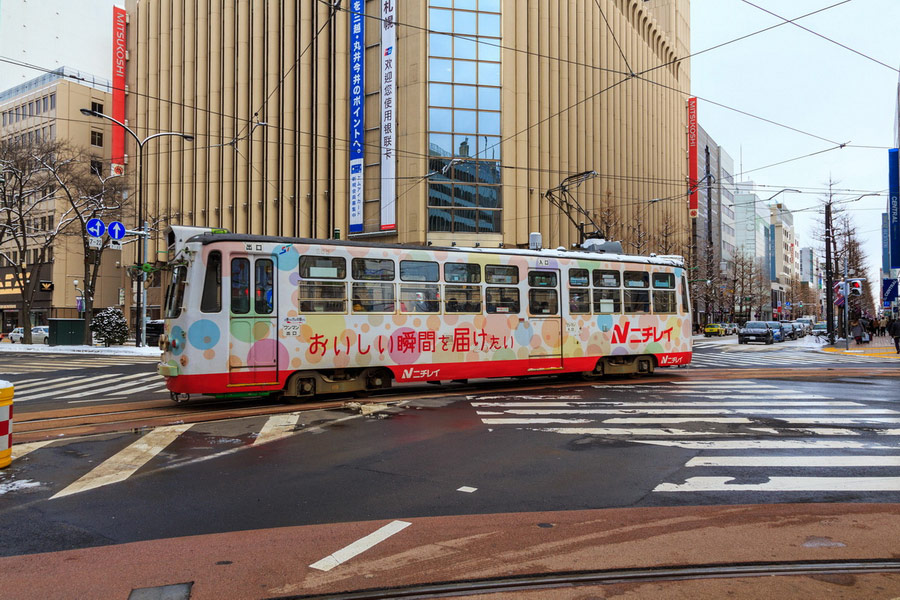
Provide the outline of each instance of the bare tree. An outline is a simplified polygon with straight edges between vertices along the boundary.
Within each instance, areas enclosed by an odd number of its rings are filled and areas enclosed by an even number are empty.
[[[14,282],[21,295],[22,301],[19,311],[19,324],[23,327],[25,344],[32,343],[30,318],[35,295],[39,287],[42,265],[49,264],[55,240],[78,218],[70,208],[59,210],[56,195],[57,181],[50,169],[50,165],[65,178],[70,177],[73,160],[60,157],[61,144],[55,142],[17,143],[2,141],[0,147],[0,264],[12,267]]]

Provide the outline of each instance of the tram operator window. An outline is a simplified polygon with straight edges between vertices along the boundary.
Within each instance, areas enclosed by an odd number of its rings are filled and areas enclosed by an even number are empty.
[[[621,275],[619,271],[615,270],[603,270],[597,269],[592,272],[593,284],[594,288],[593,293],[593,312],[596,314],[620,314],[622,306],[621,303],[622,292],[620,288]]]
[[[201,298],[200,311],[208,313],[217,312],[221,312],[222,280],[222,259],[221,252],[217,251],[211,251],[207,257],[203,291]]]
[[[544,316],[549,315],[555,315],[559,313],[557,290],[553,289],[529,289],[529,312],[534,315]]]
[[[166,318],[175,318],[180,315],[182,308],[187,271],[186,266],[179,266],[174,268],[172,279],[167,290],[166,301]]]
[[[444,280],[448,283],[481,283],[481,268],[479,264],[456,263],[448,263],[444,265]]]
[[[250,264],[249,259],[243,258],[233,258],[231,262],[231,312],[235,314],[245,314],[249,313],[250,307],[250,298],[249,294],[250,282]]]
[[[307,281],[307,279],[338,279],[343,280],[346,276],[346,260],[342,257],[308,256],[300,256],[299,271],[301,279],[298,288],[298,308],[301,313],[346,313],[347,287],[343,281]]]
[[[589,273],[587,269],[570,269],[569,274],[569,312],[572,314],[588,314],[591,312],[590,301],[590,295],[588,287],[589,283]]]
[[[677,312],[677,308],[675,290],[675,276],[671,273],[656,272],[652,274],[653,293],[653,312],[659,314],[673,314]]]
[[[649,273],[641,271],[625,271],[623,277],[624,289],[624,309],[626,313],[650,313]]]
[[[273,261],[270,259],[257,259],[255,263],[255,287],[254,312],[258,314],[272,314],[274,307],[274,272]]]

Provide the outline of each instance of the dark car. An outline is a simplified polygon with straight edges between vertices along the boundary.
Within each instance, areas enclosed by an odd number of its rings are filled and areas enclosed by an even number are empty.
[[[146,322],[146,346],[154,346],[158,345],[159,339],[164,331],[164,320],[151,320]]]
[[[778,321],[766,321],[767,324],[773,332],[774,342],[782,342],[786,340],[785,334],[785,330]]]
[[[794,327],[792,323],[788,321],[781,321],[780,324],[783,330],[785,340],[794,340],[798,339],[798,331]]]
[[[752,341],[761,342],[768,344],[772,344],[775,339],[775,334],[770,326],[766,322],[758,321],[749,321],[738,331],[738,338],[739,344],[744,344]]]

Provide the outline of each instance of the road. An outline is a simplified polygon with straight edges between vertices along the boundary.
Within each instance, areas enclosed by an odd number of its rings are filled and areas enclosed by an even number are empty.
[[[900,392],[893,362],[842,355],[827,355],[787,345],[762,349],[699,343],[697,353],[709,366],[661,370],[652,377],[577,382],[569,378],[456,386],[381,398],[385,402],[365,405],[337,402],[330,408],[280,407],[280,412],[199,422],[177,422],[147,429],[27,443],[14,448],[14,464],[0,474],[0,556],[14,556],[190,536],[288,527],[474,515],[540,514],[592,510],[824,503],[900,504]],[[111,385],[150,369],[149,364],[98,364],[50,371],[59,394],[26,396],[25,410],[55,402],[57,406],[92,397],[83,381],[95,376]],[[117,399],[141,403],[159,390],[141,388]],[[97,385],[97,403],[109,402],[112,396]],[[35,378],[22,364],[21,378]],[[767,377],[763,357],[774,373]],[[19,364],[6,354],[7,365]]]

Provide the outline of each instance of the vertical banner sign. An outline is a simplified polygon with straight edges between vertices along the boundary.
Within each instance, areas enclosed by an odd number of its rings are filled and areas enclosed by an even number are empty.
[[[900,157],[900,152],[897,148],[889,150],[889,207],[890,229],[890,265],[891,269],[900,268],[900,163],[897,162]]]
[[[363,227],[364,179],[363,175],[364,159],[363,145],[364,137],[364,100],[365,78],[364,56],[365,12],[364,0],[351,0],[350,46],[350,124],[349,183],[350,187],[349,200],[349,233],[362,233]]]
[[[381,135],[381,230],[396,230],[396,126],[396,82],[395,78],[396,56],[396,30],[395,23],[396,9],[395,0],[382,0],[382,31],[381,44],[382,54],[381,115],[382,128]]]
[[[697,97],[691,97],[688,101],[688,121],[689,163],[689,209],[691,218],[696,218],[698,215],[698,202],[699,194],[697,189],[698,185],[698,136],[697,113]]]
[[[890,263],[890,222],[888,213],[882,213],[882,272],[889,275],[891,270]]]
[[[127,49],[126,26],[127,16],[126,10],[113,6],[113,18],[112,111],[112,117],[121,122],[125,123],[126,53]],[[124,128],[114,125],[111,130],[111,175],[124,175],[124,159],[125,151],[124,147],[125,133]]]

